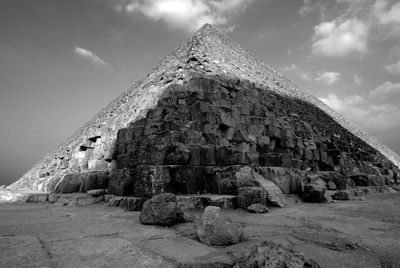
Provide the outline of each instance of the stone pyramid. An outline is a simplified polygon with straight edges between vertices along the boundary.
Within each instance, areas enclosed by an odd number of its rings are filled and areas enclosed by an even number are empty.
[[[269,67],[207,23],[189,39],[180,45],[144,78],[138,81],[60,145],[55,151],[48,154],[21,178],[9,187],[16,189],[28,189],[64,193],[101,188],[108,188],[112,194],[146,197],[162,192],[189,194],[200,193],[235,194],[240,186],[246,185],[246,170],[252,170],[277,184],[285,194],[298,191],[293,175],[303,176],[308,172],[329,172],[345,179],[357,178],[359,183],[369,185],[383,185],[398,169],[400,158],[392,151],[350,123],[315,97],[302,90],[275,70]]]

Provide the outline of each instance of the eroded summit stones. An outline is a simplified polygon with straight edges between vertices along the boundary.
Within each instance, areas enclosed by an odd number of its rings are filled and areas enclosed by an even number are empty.
[[[303,91],[209,25],[205,25],[188,40],[182,44],[145,77],[126,91],[34,167],[10,187],[17,189],[25,188],[61,192],[86,191],[92,189],[107,189],[114,195],[130,195],[146,198],[165,192],[180,194],[200,194],[205,193],[231,195],[237,195],[241,187],[261,187],[277,206],[282,206],[285,202],[281,194],[302,192],[309,172],[317,172],[323,180],[332,180],[339,189],[345,189],[347,185],[362,184],[378,185],[385,184],[392,176],[400,162],[398,156],[366,134],[353,126],[317,99]]]

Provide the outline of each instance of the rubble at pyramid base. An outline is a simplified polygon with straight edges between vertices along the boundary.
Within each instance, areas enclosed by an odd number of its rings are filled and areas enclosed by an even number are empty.
[[[335,185],[339,190],[355,186],[380,186],[390,183],[396,167],[380,153],[342,127],[322,111],[309,103],[292,98],[279,95],[267,89],[261,89],[246,80],[232,80],[211,76],[193,77],[185,85],[171,84],[164,92],[158,102],[157,106],[149,110],[144,118],[133,122],[128,127],[119,130],[112,157],[116,167],[112,170],[68,174],[52,181],[48,186],[48,191],[57,193],[84,192],[92,189],[107,188],[111,194],[125,196],[148,197],[165,192],[190,195],[206,193],[224,195],[238,195],[246,188],[251,187],[256,188],[262,186],[263,181],[271,181],[274,185],[260,188],[267,194],[277,195],[293,193],[300,194],[305,184],[317,178]]]

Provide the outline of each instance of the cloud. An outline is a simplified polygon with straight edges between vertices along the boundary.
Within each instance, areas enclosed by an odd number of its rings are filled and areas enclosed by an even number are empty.
[[[372,9],[372,13],[381,25],[386,26],[387,30],[388,28],[389,30],[387,34],[387,37],[400,36],[400,2],[396,3],[391,6],[390,5],[387,0],[377,0],[373,6]]]
[[[107,65],[107,63],[102,59],[91,51],[80,47],[76,46],[74,51],[75,51],[76,54],[86,59],[88,59],[92,61],[94,63],[100,65]]]
[[[351,18],[343,21],[340,18],[330,22],[324,22],[314,27],[314,34],[313,38],[314,42],[312,45],[312,53],[315,55],[321,55],[331,57],[344,57],[354,52],[362,53],[367,51],[367,43],[369,31],[369,28],[367,24],[355,18]]]
[[[125,11],[131,14],[141,13],[153,21],[164,21],[169,27],[183,29],[189,32],[195,31],[204,24],[208,23],[216,25],[226,25],[232,17],[246,8],[248,4],[252,3],[255,0],[132,0],[118,3],[115,8],[119,12]]]
[[[389,73],[396,74],[400,74],[400,60],[396,63],[395,63],[385,66],[385,68]]]
[[[304,0],[304,4],[302,6],[298,11],[299,15],[301,16],[305,16],[309,14],[313,11],[317,9],[319,6],[318,7],[317,3],[313,3],[312,0]]]
[[[362,84],[363,80],[363,79],[356,74],[354,74],[353,77],[354,84],[358,85],[358,86]]]
[[[279,69],[283,72],[288,72],[293,71],[298,69],[296,65],[292,63],[290,66],[285,66]]]
[[[400,101],[400,83],[395,84],[391,82],[385,82],[385,83],[379,86],[370,92],[369,95],[370,99],[381,102],[386,102],[391,101],[397,103]]]
[[[379,136],[385,136],[389,131],[393,130],[400,131],[400,122],[398,119],[400,116],[400,108],[394,105],[374,103],[374,100],[364,98],[358,95],[354,95],[346,98],[341,98],[331,92],[326,98],[319,98],[322,101],[333,109],[342,114],[346,118],[360,127],[365,130]]]
[[[333,84],[339,80],[340,80],[341,76],[341,74],[337,72],[324,72],[317,76],[315,80],[319,82],[321,82],[325,83],[329,85]]]
[[[385,24],[399,24],[400,22],[400,2],[389,7],[389,3],[385,0],[377,0],[374,5],[373,7],[373,11],[376,17],[379,19],[380,23]]]

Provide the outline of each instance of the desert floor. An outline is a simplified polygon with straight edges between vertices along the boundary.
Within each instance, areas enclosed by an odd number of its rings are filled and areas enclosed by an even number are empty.
[[[318,204],[296,203],[284,208],[271,209],[269,213],[261,215],[251,214],[242,209],[224,211],[232,220],[242,223],[245,228],[246,241],[239,244],[223,248],[209,247],[197,241],[195,233],[195,222],[182,223],[171,227],[143,226],[138,222],[139,212],[126,212],[118,208],[98,204],[83,206],[61,206],[44,203],[33,204],[19,203],[0,204],[0,267],[231,267],[235,257],[255,243],[266,240],[273,241],[313,259],[323,267],[400,267],[400,193],[368,194],[364,200],[339,201],[335,203]],[[202,211],[189,211],[185,213],[193,218],[200,216]]]

